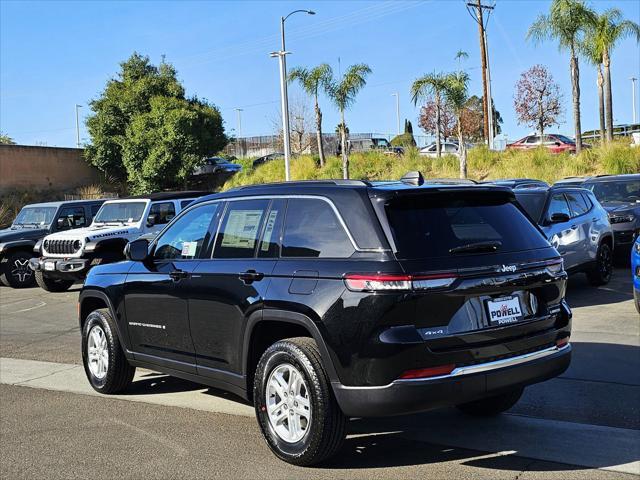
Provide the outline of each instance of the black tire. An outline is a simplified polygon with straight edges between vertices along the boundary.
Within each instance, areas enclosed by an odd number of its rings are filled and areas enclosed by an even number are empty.
[[[323,366],[317,344],[313,339],[301,337],[278,341],[266,350],[259,361],[254,378],[254,402],[257,419],[267,444],[276,456],[289,463],[301,466],[308,466],[320,463],[334,455],[341,447],[345,437],[347,419],[339,408],[332,391],[328,377]],[[311,410],[311,420],[307,423],[304,435],[299,441],[292,443],[285,441],[277,434],[272,426],[267,412],[266,401],[267,383],[272,372],[277,368],[286,364],[295,367],[301,374],[305,383],[309,387],[307,392]]]
[[[118,337],[115,323],[108,309],[100,309],[89,313],[82,330],[82,352],[83,364],[86,375],[93,389],[100,393],[107,394],[113,394],[121,392],[127,389],[131,383],[135,372],[135,367],[131,366],[125,356]],[[89,364],[89,343],[94,327],[100,329],[104,335],[106,342],[104,349],[108,358],[106,373],[102,376],[96,376]]]
[[[30,259],[34,256],[26,251],[16,251],[8,254],[2,261],[0,268],[0,282],[5,285],[14,288],[25,288],[35,286],[35,272],[29,268],[28,263]]]
[[[512,390],[505,393],[462,404],[456,405],[457,408],[463,412],[469,415],[485,417],[498,415],[508,410],[514,406],[522,396],[524,388],[520,387]]]
[[[35,280],[38,285],[43,289],[50,292],[63,292],[68,290],[75,282],[75,280],[59,279],[48,277],[41,271],[35,271]]]
[[[595,267],[586,273],[588,281],[594,286],[599,286],[607,284],[611,279],[613,272],[613,257],[611,247],[606,243],[602,243],[598,248],[596,256],[596,263]]]

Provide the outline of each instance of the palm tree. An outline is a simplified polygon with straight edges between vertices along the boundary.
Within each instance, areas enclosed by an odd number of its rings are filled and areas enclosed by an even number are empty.
[[[580,38],[589,27],[595,23],[595,13],[588,8],[582,0],[553,0],[550,10],[548,15],[540,15],[530,27],[526,38],[539,42],[548,39],[556,39],[560,49],[569,49],[570,55],[570,66],[572,86],[573,108],[574,125],[576,145],[576,153],[580,153],[582,146],[580,112],[579,66],[577,54],[578,43]]]
[[[343,166],[343,179],[349,179],[349,162],[347,148],[347,129],[344,116],[345,110],[355,103],[355,98],[357,94],[366,84],[366,78],[371,72],[370,66],[363,64],[356,64],[349,67],[340,79],[333,79],[325,85],[326,93],[340,112],[341,120],[340,136],[341,138],[341,151]]]
[[[605,115],[604,92],[604,78],[602,68],[602,54],[595,47],[595,43],[592,37],[594,30],[590,28],[588,33],[585,37],[580,46],[584,57],[597,68],[597,85],[598,91],[599,113],[600,138],[602,143],[604,143],[606,138],[605,127]]]
[[[441,144],[440,140],[441,134],[441,113],[443,98],[443,94],[447,85],[447,76],[441,73],[433,72],[417,79],[412,84],[410,92],[413,103],[416,105],[419,100],[427,97],[433,95],[436,107],[436,144],[437,156],[441,157]]]
[[[331,80],[332,76],[332,70],[329,64],[324,63],[310,70],[303,67],[298,67],[291,70],[289,74],[289,82],[298,81],[300,85],[306,93],[314,98],[315,106],[317,143],[320,163],[320,166],[324,166],[325,160],[322,136],[322,113],[319,106],[318,97],[319,90],[325,88]]]
[[[628,36],[635,36],[636,40],[640,42],[640,26],[636,23],[629,20],[623,20],[621,11],[615,7],[607,10],[600,15],[596,15],[595,22],[588,31],[587,40],[596,54],[601,56],[604,69],[604,98],[606,117],[606,138],[610,141],[613,137],[613,120],[612,97],[611,74],[610,68],[611,62],[611,53],[618,41]]]
[[[450,74],[445,77],[445,84],[444,95],[447,102],[454,111],[456,116],[459,150],[460,174],[460,178],[467,178],[467,155],[462,126],[462,115],[467,103],[468,97],[468,92],[469,76],[466,72],[460,71],[455,73]]]

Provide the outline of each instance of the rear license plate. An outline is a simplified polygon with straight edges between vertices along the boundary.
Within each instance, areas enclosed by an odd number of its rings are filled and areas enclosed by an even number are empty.
[[[518,296],[508,296],[489,300],[487,300],[487,307],[490,325],[492,326],[509,324],[519,322],[522,318],[522,312]]]
[[[51,261],[46,261],[44,264],[44,269],[47,271],[54,271],[55,269],[55,262]]]

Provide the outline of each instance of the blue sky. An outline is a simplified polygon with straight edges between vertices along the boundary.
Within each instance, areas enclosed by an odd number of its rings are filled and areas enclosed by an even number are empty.
[[[408,100],[411,81],[426,72],[456,69],[455,53],[461,49],[470,53],[465,65],[472,78],[471,93],[481,93],[477,26],[469,16],[462,0],[389,1],[385,2],[351,1],[71,1],[26,2],[0,0],[0,130],[23,144],[75,146],[75,103],[83,105],[81,116],[88,114],[87,102],[101,93],[106,81],[118,71],[118,64],[134,51],[147,55],[157,64],[163,55],[176,67],[188,93],[208,99],[221,109],[228,131],[237,127],[235,107],[242,107],[242,135],[272,134],[274,119],[278,118],[279,82],[277,61],[267,54],[279,48],[279,17],[301,7],[317,11],[315,16],[298,14],[287,19],[288,66],[311,66],[328,61],[337,72],[339,59],[343,69],[349,64],[365,62],[374,70],[353,108],[346,115],[351,132],[396,132],[395,91],[400,93],[401,116],[417,123],[418,109]],[[504,129],[511,140],[526,134],[530,129],[517,124],[513,107],[514,86],[521,72],[538,63],[548,66],[565,96],[565,122],[558,130],[571,134],[570,83],[567,52],[560,52],[552,42],[537,46],[525,41],[526,31],[537,15],[548,10],[549,0],[499,0],[489,25],[489,43],[494,101],[505,121]],[[631,122],[631,76],[640,77],[640,55],[637,43],[629,39],[621,43],[612,56],[615,123]],[[597,99],[594,67],[581,63],[582,121],[584,130],[597,127]],[[636,0],[590,0],[591,6],[599,10],[618,6],[628,18],[640,23],[640,1]],[[326,99],[322,99],[325,131],[333,131],[339,116]],[[289,93],[294,100],[305,98],[294,86]],[[83,127],[80,137],[89,141]]]

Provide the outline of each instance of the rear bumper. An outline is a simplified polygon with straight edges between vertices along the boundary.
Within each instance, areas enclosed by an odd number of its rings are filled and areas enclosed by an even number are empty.
[[[53,276],[61,278],[83,278],[90,267],[90,260],[81,258],[64,259],[56,258],[41,257],[39,258],[31,258],[29,262],[29,267],[35,271],[41,271],[49,273]]]
[[[371,387],[358,387],[346,386],[334,381],[332,385],[337,401],[345,415],[353,417],[371,417],[410,414],[435,408],[454,405],[501,393],[511,388],[524,386],[536,383],[558,376],[569,367],[571,356],[571,345],[566,345],[560,348],[554,346],[540,351],[500,360],[455,369],[451,374],[424,379],[406,380],[397,380],[388,385]]]

